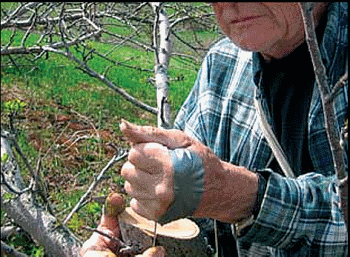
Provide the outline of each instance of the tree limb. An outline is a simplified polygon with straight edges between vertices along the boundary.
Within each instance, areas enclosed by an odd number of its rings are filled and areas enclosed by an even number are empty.
[[[55,217],[34,203],[31,191],[26,192],[15,197],[10,196],[14,194],[5,187],[6,186],[1,185],[1,207],[14,221],[17,224],[30,234],[34,240],[44,247],[46,253],[50,256],[77,256],[81,245],[80,240],[75,237],[64,225],[60,225]],[[21,191],[24,187],[19,168],[11,149],[9,142],[5,137],[1,136],[1,156],[7,154],[9,157],[5,163],[2,163],[1,171],[4,175],[7,182],[17,191]]]

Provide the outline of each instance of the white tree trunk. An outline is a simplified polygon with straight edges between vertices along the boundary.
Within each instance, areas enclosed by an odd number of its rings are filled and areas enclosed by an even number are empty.
[[[2,163],[2,174],[3,174],[1,186],[1,207],[13,220],[17,224],[22,227],[25,231],[29,233],[36,242],[44,247],[45,251],[49,256],[61,257],[68,256],[78,256],[79,250],[81,246],[81,242],[65,227],[57,222],[57,219],[35,202],[32,191],[30,190],[23,192],[24,185],[18,165],[11,150],[10,143],[5,137],[1,136],[1,154],[2,160],[8,159]],[[23,193],[19,194],[13,193],[12,189],[18,192],[22,191]],[[6,185],[7,183],[11,188],[11,189]]]
[[[171,43],[170,39],[169,26],[170,26],[167,14],[163,7],[161,2],[152,2],[151,4],[155,13],[155,22],[154,26],[153,39],[155,51],[155,74],[157,93],[158,119],[158,127],[169,128],[171,127],[171,110],[170,105],[168,101],[169,90],[168,81],[168,68],[169,60],[171,52]]]

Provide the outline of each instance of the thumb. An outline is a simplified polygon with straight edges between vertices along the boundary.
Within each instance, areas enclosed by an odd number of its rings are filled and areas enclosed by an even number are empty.
[[[118,218],[118,215],[124,211],[126,207],[126,202],[123,196],[124,195],[122,195],[118,193],[110,193],[107,198],[104,205],[105,209],[105,216],[116,219]]]
[[[152,247],[148,249],[141,255],[136,255],[136,257],[164,257],[166,256],[166,252],[164,247],[162,246],[155,246],[157,247]]]
[[[83,256],[84,257],[118,257],[115,254],[109,251],[103,251],[89,250],[91,251],[87,251]]]
[[[170,149],[181,148],[185,148],[189,147],[192,143],[192,139],[183,132],[179,130],[173,129],[168,130],[160,128],[149,126],[138,126],[122,119],[120,126],[121,131],[123,135],[127,136],[129,140],[133,143],[137,144],[142,143],[158,143],[163,145]]]
[[[101,218],[101,221],[99,227],[112,231],[115,231],[117,227],[118,228],[119,228],[119,224],[118,215],[122,212],[123,212],[126,206],[125,200],[121,194],[117,193],[113,193],[109,194],[106,200],[104,207],[105,210]]]
[[[97,229],[100,231],[105,233],[116,238],[119,238],[121,233],[120,232],[118,216],[125,208],[125,201],[122,195],[115,193],[111,193],[107,198],[104,206],[105,210],[102,216],[101,221]],[[80,256],[86,257],[90,257],[94,256],[99,257],[117,257],[111,252],[116,252],[120,246],[110,239],[95,232],[94,232],[90,238],[85,242],[80,250]]]

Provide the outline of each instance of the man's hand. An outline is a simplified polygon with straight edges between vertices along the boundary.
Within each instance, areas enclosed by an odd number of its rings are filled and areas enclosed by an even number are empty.
[[[80,256],[86,257],[91,256],[101,256],[115,257],[115,253],[119,250],[120,246],[116,242],[111,239],[96,232],[94,232],[90,238],[84,243],[80,251]],[[117,213],[112,211],[105,211],[102,216],[101,221],[97,229],[98,230],[112,237],[119,238],[121,237],[119,224],[117,215],[121,210]],[[116,201],[121,197],[117,194],[113,195],[110,195],[106,201],[106,206],[108,206],[108,209],[120,209],[120,201]]]
[[[134,144],[130,152],[128,162],[124,164],[121,173],[126,180],[125,189],[132,197],[131,206],[135,212],[149,219],[156,220],[161,220],[165,217],[169,219],[175,219],[183,216],[208,217],[231,223],[241,220],[251,215],[255,205],[258,186],[258,175],[243,168],[222,161],[212,153],[210,149],[199,142],[191,138],[181,131],[177,130],[167,130],[146,126],[139,126],[123,121],[120,126],[122,132]]]
[[[96,232],[94,232],[90,238],[84,243],[80,251],[80,256],[85,257],[112,257],[123,256],[118,254],[120,246],[117,242],[107,237]],[[118,216],[122,210],[123,211],[125,207],[124,203],[120,201],[120,194],[111,194],[108,198],[105,206],[107,210],[103,213],[100,224],[97,229],[98,230],[112,237],[116,238],[121,239],[121,234],[118,220]],[[142,255],[136,255],[142,257],[165,257],[165,249],[161,246],[148,248]]]

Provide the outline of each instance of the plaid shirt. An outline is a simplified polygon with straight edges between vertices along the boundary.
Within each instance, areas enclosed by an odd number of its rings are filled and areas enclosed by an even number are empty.
[[[273,153],[263,135],[254,103],[254,99],[260,101],[266,114],[268,113],[266,102],[254,81],[254,77],[260,68],[254,54],[237,48],[229,39],[225,38],[212,47],[204,60],[193,89],[180,110],[175,121],[175,127],[184,131],[212,149],[215,154],[223,160],[234,164],[244,166],[251,170],[259,170],[268,174],[267,185],[259,213],[251,226],[238,239],[240,256],[347,256],[348,248],[348,235],[339,205],[339,198],[336,191],[336,178],[329,145],[324,125],[324,121],[321,100],[315,83],[308,116],[308,136],[309,152],[316,172],[304,174],[296,178],[288,178],[266,168]],[[347,2],[343,3],[333,3],[329,6],[326,27],[320,47],[321,54],[326,68],[331,88],[345,72],[348,53],[348,13]],[[337,122],[336,126],[339,130],[343,126],[348,106],[348,88],[347,82],[335,99],[334,106]],[[347,172],[347,154],[345,158]]]

